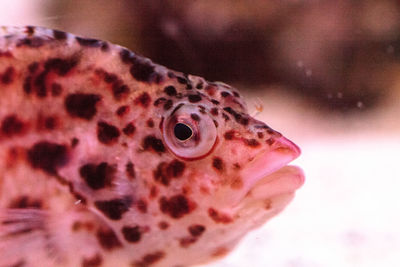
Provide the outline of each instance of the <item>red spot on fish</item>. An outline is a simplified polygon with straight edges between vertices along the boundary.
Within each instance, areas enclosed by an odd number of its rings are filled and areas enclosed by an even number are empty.
[[[217,223],[227,224],[232,222],[233,220],[229,215],[222,213],[212,208],[209,208],[208,211],[209,216]]]
[[[146,92],[143,93],[134,100],[134,102],[136,105],[140,105],[145,108],[147,108],[149,105],[151,101],[151,99],[150,95]]]
[[[15,70],[14,68],[10,66],[1,74],[1,82],[6,85],[12,83],[15,77]]]
[[[141,260],[136,262],[132,263],[132,266],[139,267],[149,266],[156,263],[165,257],[165,253],[162,251],[158,251],[144,255]]]
[[[160,210],[164,213],[168,214],[169,215],[173,218],[178,219],[190,213],[196,208],[196,204],[183,195],[175,195],[170,198],[162,197],[161,197],[159,202],[160,204]]]
[[[17,135],[22,135],[26,133],[27,129],[27,124],[25,123],[16,116],[18,115],[13,114],[9,115],[4,118],[1,124],[1,131],[5,136],[10,137]]]
[[[106,229],[102,228],[97,231],[96,236],[101,247],[105,249],[106,250],[112,250],[117,248],[122,247],[122,245],[115,233],[110,229]]]

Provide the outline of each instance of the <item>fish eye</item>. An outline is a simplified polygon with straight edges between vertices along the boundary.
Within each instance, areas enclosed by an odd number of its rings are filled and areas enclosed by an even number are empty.
[[[217,132],[216,127],[211,117],[206,112],[205,114],[200,112],[197,106],[193,105],[185,105],[181,104],[165,117],[162,125],[163,139],[169,150],[175,154],[175,155],[184,159],[197,159],[206,155],[212,151],[217,138]]]
[[[185,141],[192,137],[193,136],[193,132],[190,126],[186,124],[182,123],[177,123],[174,128],[174,134],[177,139],[181,141]]]

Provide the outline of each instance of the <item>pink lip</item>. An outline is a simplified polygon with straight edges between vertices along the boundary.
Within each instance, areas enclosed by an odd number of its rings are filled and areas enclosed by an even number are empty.
[[[270,175],[285,166],[290,162],[299,156],[301,152],[298,146],[289,140],[284,137],[279,137],[269,149],[261,153],[252,160],[246,168],[242,171],[242,175],[244,183],[243,193],[246,194],[262,179],[264,184],[266,182],[263,178],[267,180],[274,179],[279,179],[279,175],[276,176]],[[298,181],[294,182],[291,190],[294,190],[301,186],[304,181],[304,177],[302,173],[301,169],[298,168]],[[237,200],[239,201],[244,195],[241,195]]]

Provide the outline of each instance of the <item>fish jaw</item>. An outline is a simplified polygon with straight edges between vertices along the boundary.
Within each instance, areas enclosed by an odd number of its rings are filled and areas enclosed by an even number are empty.
[[[241,174],[243,178],[244,186],[241,194],[235,196],[232,203],[237,203],[248,194],[251,194],[260,198],[266,199],[274,194],[292,193],[294,192],[303,185],[305,180],[303,171],[299,167],[291,166],[287,166],[287,164],[294,160],[300,155],[301,151],[299,147],[285,137],[281,136],[275,142],[268,150],[260,151],[242,172]]]

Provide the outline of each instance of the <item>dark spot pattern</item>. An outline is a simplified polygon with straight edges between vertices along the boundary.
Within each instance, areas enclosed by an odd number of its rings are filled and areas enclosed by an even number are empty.
[[[66,40],[67,38],[67,33],[64,32],[59,30],[53,30],[53,35],[56,40]]]
[[[231,217],[228,215],[220,212],[212,208],[209,208],[208,211],[208,213],[211,219],[212,219],[217,223],[227,224],[232,222],[233,221]]]
[[[136,178],[136,174],[135,170],[134,165],[132,162],[128,162],[126,165],[126,172],[127,176],[131,179],[135,179]]]
[[[146,213],[147,211],[147,202],[143,199],[139,199],[136,204],[136,205],[138,209],[141,213]]]
[[[15,209],[23,209],[30,208],[37,209],[41,209],[43,205],[41,200],[39,199],[32,198],[28,196],[24,195],[18,197],[17,198],[12,200],[8,208]]]
[[[47,116],[49,117],[45,117],[43,121],[43,128],[49,130],[55,130],[53,129],[57,128],[59,121],[57,117],[53,116]]]
[[[230,130],[226,132],[225,131],[224,136],[225,140],[230,140],[234,139],[235,135],[236,132],[234,130]]]
[[[204,106],[200,105],[198,105],[199,111],[200,113],[205,114],[206,114],[206,108]]]
[[[165,257],[165,253],[162,251],[158,251],[151,253],[144,255],[140,261],[133,262],[131,265],[134,267],[148,267],[156,263]]]
[[[169,224],[168,223],[164,221],[160,221],[158,224],[158,226],[161,230],[165,230],[169,228]]]
[[[173,101],[171,100],[167,100],[163,107],[164,110],[169,110],[173,105]]]
[[[200,120],[200,119],[199,115],[198,115],[194,113],[192,113],[191,116],[191,118],[195,121],[199,122]]]
[[[113,144],[117,142],[120,135],[120,132],[118,128],[112,125],[102,121],[99,121],[97,127],[97,136],[99,141],[104,144],[108,145]]]
[[[131,243],[136,243],[140,241],[141,237],[141,230],[139,226],[130,227],[126,226],[125,225],[122,229],[122,233],[126,241],[130,242]]]
[[[188,95],[188,98],[189,102],[194,103],[196,103],[202,100],[201,96],[196,94],[197,95]]]
[[[75,37],[75,38],[77,41],[81,46],[92,47],[101,47],[103,43],[103,42],[96,39],[89,38]]]
[[[168,86],[164,88],[164,92],[169,96],[175,96],[177,93],[176,88],[173,86]]]
[[[156,263],[165,257],[165,253],[162,251],[158,251],[144,255],[141,260],[136,262],[132,263],[132,266],[137,267],[146,267],[151,266],[151,265]]]
[[[24,80],[23,85],[23,89],[26,94],[30,94],[32,91],[31,80],[32,82],[32,76],[27,76]]]
[[[129,210],[129,206],[131,205],[130,201],[126,199],[111,199],[113,200],[101,201],[96,201],[95,204],[96,208],[100,210],[105,216],[112,220],[119,220],[122,218],[123,214],[127,212]]]
[[[146,92],[144,92],[135,99],[134,102],[136,105],[140,105],[144,107],[145,108],[147,108],[149,105],[151,101],[151,99],[150,95]]]
[[[102,248],[109,251],[117,248],[122,247],[122,245],[120,241],[116,235],[111,229],[106,229],[102,228],[97,231],[96,236]]]
[[[114,177],[116,170],[116,168],[112,166],[105,162],[103,162],[97,165],[92,163],[86,164],[80,167],[79,172],[80,176],[86,183],[91,189],[96,190],[101,189],[107,186],[111,186],[111,183]]]
[[[72,57],[67,59],[57,58],[51,58],[47,60],[44,64],[45,72],[53,71],[59,75],[64,76],[69,73],[72,69],[78,65],[79,61],[77,57]]]
[[[1,74],[1,83],[7,85],[13,82],[15,75],[15,70],[14,68],[10,66]]]
[[[248,125],[249,121],[250,120],[246,117],[244,117],[240,114],[230,107],[224,107],[223,109],[227,112],[232,115],[237,122],[243,125]]]
[[[17,42],[16,46],[19,47],[25,46],[33,48],[37,48],[41,47],[44,43],[44,39],[40,37],[26,37],[28,38],[19,39]]]
[[[220,103],[220,102],[214,99],[211,99],[211,102],[216,105],[219,105]]]
[[[76,147],[79,143],[79,139],[75,137],[71,139],[71,146],[72,148]]]
[[[122,99],[128,95],[130,91],[130,89],[127,85],[123,84],[122,85],[116,82],[112,87],[112,90],[115,101],[116,99],[117,101]]]
[[[100,254],[97,254],[92,257],[88,258],[84,258],[82,262],[82,267],[97,267],[102,265],[103,260]]]
[[[187,84],[188,83],[187,79],[183,77],[178,76],[176,77],[178,82],[178,83],[183,84]]]
[[[37,70],[39,66],[39,63],[37,62],[32,62],[32,63],[28,65],[28,69],[29,73],[35,73]]]
[[[25,29],[25,33],[30,36],[34,34],[35,30],[34,26],[26,26]]]
[[[165,147],[161,139],[159,139],[152,135],[148,135],[150,136],[147,136],[143,139],[142,146],[144,150],[148,150],[150,149],[156,152],[160,153],[165,152]]]
[[[107,83],[113,83],[117,81],[118,79],[117,75],[113,73],[109,73],[107,72],[101,71],[102,74],[104,74],[104,81]]]
[[[130,69],[130,72],[133,78],[137,80],[137,81],[150,83],[156,81],[154,82],[158,82],[160,78],[158,73],[155,72],[155,70],[154,66],[151,62],[147,62],[141,59],[133,57],[135,58],[132,59],[133,63],[133,64]]]
[[[217,170],[221,172],[225,169],[224,163],[222,159],[218,157],[214,157],[213,159],[212,166]]]
[[[9,137],[11,137],[15,135],[23,134],[24,133],[26,128],[25,123],[20,120],[17,116],[13,114],[14,115],[10,115],[4,118],[1,125],[1,132],[5,135]]]
[[[154,123],[153,119],[149,118],[151,119],[149,119],[146,121],[146,125],[150,128],[153,128],[154,127]]]
[[[172,178],[177,178],[182,176],[185,169],[185,164],[182,162],[178,160],[174,160],[168,164],[165,162],[161,162],[154,171],[153,174],[155,180],[167,186]]]
[[[218,116],[219,113],[217,108],[212,108],[211,111],[210,111],[213,116]]]
[[[223,91],[221,92],[221,96],[225,98],[226,97],[231,96],[231,94],[229,92]]]
[[[217,121],[215,120],[213,120],[215,126],[217,129],[219,125]]]
[[[197,241],[197,238],[195,237],[184,237],[179,240],[180,244],[180,245],[182,248],[186,248],[193,244]]]
[[[36,94],[38,97],[43,98],[47,96],[47,89],[46,82],[48,71],[43,71],[37,76],[36,77],[33,82]]]
[[[162,103],[163,103],[168,100],[164,97],[159,97],[161,98],[157,98],[154,102],[154,106],[156,106],[156,107]]]
[[[136,128],[132,122],[131,122],[127,124],[122,130],[124,134],[128,136],[132,136],[135,132]]]
[[[186,197],[183,195],[179,194],[177,195],[170,197],[172,198],[161,197],[159,202],[160,206],[160,210],[164,213],[169,215],[170,216],[175,219],[178,219],[190,213],[196,206],[196,204],[192,202]]]
[[[70,116],[90,120],[95,116],[97,112],[96,107],[97,102],[102,98],[98,95],[94,94],[74,93],[76,94],[71,94],[66,97],[65,102],[65,107],[67,111]]]
[[[51,143],[47,141],[41,141],[32,146],[27,152],[29,162],[33,168],[41,169],[46,172],[50,174],[56,174],[57,169],[65,165],[68,161],[68,151],[66,146],[54,143]]]
[[[205,227],[205,226],[198,224],[193,224],[195,225],[190,225],[188,228],[189,233],[194,237],[198,237],[202,235],[204,232],[206,228]]]
[[[260,146],[260,143],[255,139],[244,139],[244,142],[246,145],[254,148]]]
[[[119,107],[116,112],[117,116],[121,117],[125,115],[129,112],[129,106],[124,105],[124,106]]]
[[[128,50],[128,49],[123,48],[121,49],[119,54],[122,62],[127,64],[128,63],[132,62],[132,61],[134,57],[134,53]]]
[[[180,246],[183,248],[187,248],[191,245],[195,243],[199,238],[197,237],[190,236],[182,238],[180,240]]]

